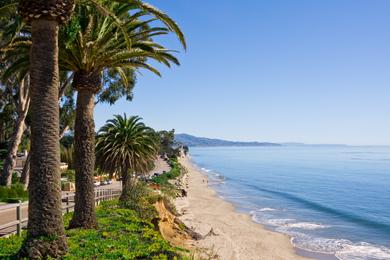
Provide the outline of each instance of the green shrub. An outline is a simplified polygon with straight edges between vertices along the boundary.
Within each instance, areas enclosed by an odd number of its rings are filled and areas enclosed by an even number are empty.
[[[143,182],[139,181],[135,181],[131,185],[127,195],[127,200],[120,203],[121,207],[128,208],[126,209],[134,210],[142,219],[146,219],[151,220],[156,217],[157,217],[157,213],[153,205],[157,200],[158,196],[154,194],[150,188]]]
[[[15,172],[13,172],[12,175],[12,184],[16,184],[19,183],[20,179],[18,176],[19,175]]]
[[[173,185],[169,182],[169,180],[173,180],[177,178],[181,175],[182,171],[181,166],[177,161],[176,159],[172,159],[168,162],[171,166],[171,170],[160,175],[156,176],[152,178],[152,182],[153,182],[160,185],[161,189],[162,192],[167,196],[175,198],[179,192],[179,190]]]
[[[61,160],[61,162],[67,163],[68,165],[68,169],[74,169],[74,148],[72,144],[71,146],[67,147],[61,146],[60,156]]]
[[[24,240],[26,236],[26,232],[22,232],[22,236],[13,235],[7,238],[0,238],[0,259],[17,259],[16,255],[21,247]]]
[[[0,149],[0,159],[5,159],[7,154],[7,149]]]
[[[64,259],[159,259],[173,259],[177,254],[175,249],[170,246],[168,242],[163,239],[159,233],[155,231],[153,225],[149,222],[138,217],[135,211],[127,209],[119,208],[117,203],[107,202],[97,209],[97,213],[99,225],[99,230],[72,230],[68,231],[69,241],[69,256]]]
[[[179,177],[181,173],[181,171],[180,164],[175,160],[171,160],[169,164],[170,164],[172,168],[171,169],[169,172],[166,172],[160,175],[153,177],[152,180],[154,183],[162,185],[170,183],[169,182],[169,180],[175,179]]]
[[[61,177],[67,178],[69,182],[75,182],[75,171],[71,169],[69,169],[67,170],[61,174]]]
[[[13,184],[10,188],[2,186],[0,188],[0,201],[5,202],[15,202],[19,200],[21,200],[23,201],[28,199],[28,192],[25,190],[23,185],[18,183],[17,184]]]
[[[66,234],[68,238],[68,243],[69,249],[68,254],[62,259],[155,259],[182,259],[179,253],[179,249],[174,248],[166,241],[162,237],[154,228],[150,222],[140,218],[135,211],[127,209],[119,208],[117,201],[108,201],[102,203],[96,210],[99,228],[96,230],[88,230],[78,229],[66,230]],[[0,238],[0,259],[8,259],[17,252],[21,246],[23,239],[16,236],[12,236],[9,238]],[[64,216],[65,227],[67,226],[71,218],[71,213]]]
[[[2,198],[8,198],[8,190],[3,187],[0,187],[0,202]]]

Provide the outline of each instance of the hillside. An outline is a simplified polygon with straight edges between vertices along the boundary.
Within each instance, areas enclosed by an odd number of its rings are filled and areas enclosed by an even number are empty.
[[[176,141],[188,146],[280,146],[282,145],[276,143],[262,142],[247,142],[231,141],[219,139],[214,139],[202,137],[198,137],[187,134],[177,134],[176,133],[175,138]]]

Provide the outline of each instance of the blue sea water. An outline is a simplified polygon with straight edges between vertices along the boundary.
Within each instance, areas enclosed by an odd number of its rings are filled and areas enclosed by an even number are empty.
[[[224,147],[206,148],[194,147],[189,150],[194,163],[209,175],[210,185],[217,190],[219,196],[233,203],[239,211],[251,214],[253,220],[279,232],[290,235],[295,246],[304,250],[335,255],[338,259],[390,259],[390,147],[308,146],[283,146],[279,147]]]

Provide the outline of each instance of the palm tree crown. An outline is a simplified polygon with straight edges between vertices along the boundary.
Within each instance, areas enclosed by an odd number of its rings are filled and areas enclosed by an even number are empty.
[[[143,173],[149,169],[151,164],[157,156],[158,146],[155,137],[154,131],[141,122],[141,117],[133,116],[127,118],[126,113],[124,116],[116,115],[114,119],[107,121],[106,125],[103,126],[98,133],[96,146],[97,162],[101,169],[108,172],[117,172],[123,175],[136,172]]]

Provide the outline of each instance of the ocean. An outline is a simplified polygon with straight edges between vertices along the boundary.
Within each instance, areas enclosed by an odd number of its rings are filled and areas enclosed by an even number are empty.
[[[273,230],[290,235],[295,247],[308,251],[332,255],[342,260],[373,259],[390,259],[390,147],[315,146],[281,146],[279,147],[218,147],[208,148],[194,147],[190,148],[190,154],[194,163],[209,176],[209,183],[217,192],[220,197],[232,203],[238,211],[250,214],[253,220]]]

